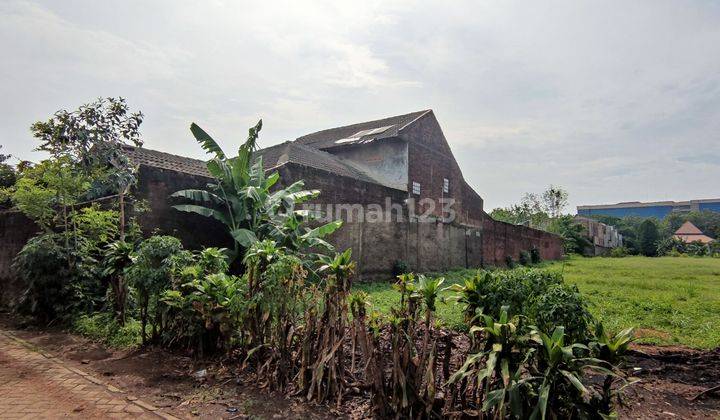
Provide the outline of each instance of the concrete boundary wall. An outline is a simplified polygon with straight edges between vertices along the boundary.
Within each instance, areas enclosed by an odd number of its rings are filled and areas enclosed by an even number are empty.
[[[392,270],[396,261],[404,261],[412,271],[423,272],[436,272],[459,268],[476,268],[494,266],[504,266],[508,254],[517,262],[521,251],[529,251],[533,248],[538,248],[543,259],[554,260],[562,257],[562,242],[559,237],[545,232],[495,221],[490,221],[482,228],[436,222],[404,221],[406,222],[358,222],[346,223],[330,240],[340,249],[352,248],[353,256],[359,265],[358,281],[388,280],[392,278]]]

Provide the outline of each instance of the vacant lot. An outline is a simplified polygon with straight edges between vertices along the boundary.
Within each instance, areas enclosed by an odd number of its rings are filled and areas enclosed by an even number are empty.
[[[660,344],[680,344],[698,348],[712,348],[720,346],[720,258],[677,258],[669,257],[657,258],[631,257],[615,259],[611,258],[586,258],[574,257],[566,261],[546,264],[549,269],[562,271],[567,282],[576,284],[589,300],[591,312],[605,323],[607,329],[616,330],[631,326],[637,327],[640,342]],[[361,284],[356,287],[369,293],[372,305],[385,312],[398,298],[390,283]],[[462,318],[459,307],[451,301],[438,306],[438,315],[442,322],[452,327],[462,327]],[[439,274],[446,278],[446,286],[473,274],[473,270],[460,270]],[[443,296],[450,297],[452,293],[446,292]]]

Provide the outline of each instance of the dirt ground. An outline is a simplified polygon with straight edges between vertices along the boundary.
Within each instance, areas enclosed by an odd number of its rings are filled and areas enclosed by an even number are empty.
[[[111,384],[136,395],[178,417],[245,418],[367,418],[370,414],[364,398],[351,398],[339,413],[330,408],[311,405],[283,395],[271,394],[252,385],[237,382],[230,365],[225,365],[222,360],[199,361],[155,349],[124,351],[111,350],[78,336],[60,331],[22,330],[13,329],[15,334],[78,368],[101,377]],[[621,418],[720,418],[720,391],[700,394],[720,384],[720,349],[703,352],[681,347],[638,346],[634,346],[630,359],[631,374],[641,380],[626,392],[626,407],[621,409]],[[0,325],[12,327],[6,317],[0,321]]]
[[[641,345],[634,345],[629,360],[633,369],[631,373],[641,381],[629,388],[626,396],[627,406],[621,410],[621,415],[626,418],[682,418],[715,419],[720,418],[720,389],[716,389],[720,382],[720,347],[710,351],[700,351],[678,346],[668,347]],[[701,393],[715,388],[716,392]]]

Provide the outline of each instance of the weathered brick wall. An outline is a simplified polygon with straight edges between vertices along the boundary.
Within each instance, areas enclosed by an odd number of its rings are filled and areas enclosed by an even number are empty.
[[[540,251],[541,258],[545,260],[555,260],[561,258],[563,246],[561,238],[556,235],[523,226],[514,225],[494,220],[489,217],[483,222],[483,255],[485,264],[495,266],[505,266],[506,256],[510,256],[517,262],[521,251],[528,251],[534,247]]]
[[[562,256],[562,242],[557,236],[536,230],[495,221],[480,210],[474,210],[476,217],[483,219],[474,226],[463,223],[418,222],[408,218],[408,212],[404,202],[407,197],[405,192],[354,179],[335,176],[320,170],[293,164],[286,164],[279,169],[283,184],[304,178],[307,189],[319,189],[323,193],[313,202],[317,204],[361,204],[366,211],[370,205],[381,205],[384,213],[387,198],[394,206],[392,217],[385,217],[383,221],[367,222],[356,220],[348,222],[329,239],[339,249],[353,248],[353,257],[358,263],[360,280],[389,279],[395,261],[404,260],[413,271],[439,271],[460,267],[503,266],[507,254],[517,260],[520,251],[537,247],[544,259],[556,259]],[[205,246],[231,247],[232,242],[223,225],[211,219],[174,210],[169,195],[180,189],[204,187],[210,180],[206,178],[172,171],[142,166],[140,170],[140,180],[135,196],[146,201],[150,210],[139,217],[145,235],[158,233],[178,236],[187,248],[196,249]],[[15,293],[10,265],[15,254],[37,230],[33,223],[17,212],[1,212],[0,220],[0,296]],[[398,210],[404,219],[398,222],[396,217]]]
[[[139,181],[135,193],[137,199],[146,201],[149,211],[141,214],[138,219],[145,236],[149,236],[155,233],[175,236],[181,239],[185,247],[191,249],[198,249],[209,246],[226,247],[232,247],[232,241],[223,224],[215,220],[192,213],[181,212],[174,209],[172,205],[183,201],[170,199],[170,194],[183,189],[204,188],[213,179],[146,166],[140,166]]]
[[[322,211],[327,210],[327,204],[360,204],[366,214],[369,206],[378,204],[385,209],[388,197],[396,206],[402,206],[403,220],[398,223],[395,212],[389,218],[386,213],[383,221],[361,222],[356,219],[344,222],[344,226],[331,237],[331,242],[339,249],[352,248],[353,256],[360,268],[359,276],[361,280],[389,279],[394,263],[398,260],[405,261],[412,270],[423,272],[444,270],[462,267],[504,266],[506,255],[512,255],[514,260],[518,260],[520,251],[528,251],[534,247],[539,249],[543,259],[559,259],[562,255],[562,243],[560,238],[546,232],[496,221],[481,210],[474,213],[482,220],[475,226],[459,222],[447,223],[410,220],[407,207],[403,205],[406,195],[401,191],[353,179],[331,175],[321,170],[290,163],[280,168],[281,179],[287,183],[303,178],[307,189],[319,189],[322,193],[313,203],[321,204]]]
[[[421,118],[403,133],[402,137],[408,141],[408,191],[412,192],[412,181],[421,183],[421,196],[412,195],[417,199],[430,198],[436,200],[443,198],[451,198],[455,200],[453,207],[459,223],[479,226],[484,218],[482,198],[471,188],[467,184],[447,142],[440,126],[432,114],[427,114]],[[444,178],[449,180],[449,192],[445,193],[443,189]],[[443,217],[441,206],[436,206],[434,216]],[[418,206],[416,212],[421,213],[427,210],[426,206]]]

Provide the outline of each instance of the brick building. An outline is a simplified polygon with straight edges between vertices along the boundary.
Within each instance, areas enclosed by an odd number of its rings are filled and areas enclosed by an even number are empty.
[[[398,116],[320,131],[258,151],[256,156],[262,156],[265,169],[279,171],[282,185],[303,179],[308,189],[318,189],[322,193],[312,204],[324,209],[347,205],[369,216],[371,209],[382,214],[381,220],[340,215],[345,225],[330,238],[338,249],[352,248],[360,279],[387,279],[396,261],[402,261],[415,271],[437,271],[460,267],[479,267],[485,265],[503,265],[507,255],[517,260],[520,252],[537,248],[544,259],[558,259],[562,253],[562,239],[546,232],[493,220],[483,209],[483,199],[466,182],[433,112],[426,110]],[[210,180],[204,161],[142,148],[127,147],[128,156],[139,166],[139,182],[134,195],[146,201],[151,210],[140,217],[140,223],[147,234],[155,232],[179,236],[189,249],[204,246],[231,246],[230,237],[215,220],[173,210],[169,195],[180,189],[204,187]],[[35,231],[16,211],[0,212],[0,241],[3,251],[0,255],[0,283],[7,283],[11,279],[10,260]],[[453,205],[445,209],[442,204],[450,199]]]

